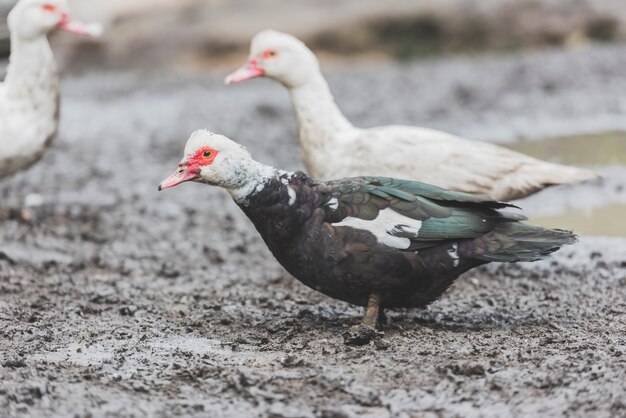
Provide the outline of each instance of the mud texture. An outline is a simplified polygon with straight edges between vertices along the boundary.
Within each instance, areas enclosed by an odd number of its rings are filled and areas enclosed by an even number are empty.
[[[31,223],[9,220],[0,223],[0,417],[212,416],[217,417],[391,417],[626,416],[626,238],[586,237],[547,260],[532,264],[494,265],[467,273],[438,301],[425,310],[389,311],[384,338],[364,347],[347,347],[341,333],[358,318],[362,311],[307,289],[277,266],[255,231],[223,191],[192,183],[159,193],[155,186],[174,170],[189,132],[204,126],[247,144],[257,159],[289,169],[300,168],[295,125],[287,93],[273,82],[257,81],[231,88],[222,86],[222,75],[191,78],[184,76],[104,73],[64,79],[63,124],[54,149],[34,168],[1,183],[2,206],[30,205]],[[596,50],[432,61],[404,66],[384,66],[330,71],[329,78],[341,106],[355,123],[365,126],[394,122],[428,125],[489,140],[615,129],[626,122],[626,47],[609,47]],[[603,183],[550,190],[519,204],[537,209],[550,205],[595,205],[623,199],[624,166],[596,167],[610,177]]]

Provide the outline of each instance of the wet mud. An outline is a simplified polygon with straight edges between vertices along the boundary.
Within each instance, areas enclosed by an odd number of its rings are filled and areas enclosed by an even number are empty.
[[[346,347],[341,333],[361,315],[361,310],[318,294],[291,278],[273,259],[256,232],[223,191],[191,183],[160,193],[155,186],[174,170],[189,132],[206,127],[246,143],[256,158],[287,169],[300,168],[293,115],[287,93],[273,83],[261,80],[233,88],[222,87],[221,75],[196,76],[101,73],[64,79],[63,124],[53,150],[33,169],[1,182],[1,205],[16,208],[28,203],[31,222],[10,219],[0,223],[0,415],[9,417],[212,416],[331,417],[626,416],[626,238],[583,235],[581,242],[542,262],[489,266],[466,273],[441,299],[425,309],[389,311],[384,338],[363,347]],[[626,107],[615,106],[626,98],[625,49],[611,48],[572,53],[552,52],[518,56],[428,61],[409,65],[328,71],[339,104],[356,124],[411,123],[442,128],[478,139],[509,141],[619,129]],[[618,204],[623,197],[624,165],[585,161],[608,176],[603,183],[552,189],[518,203],[539,217],[548,206],[558,215],[568,208]],[[599,77],[613,86],[607,93],[596,91]],[[571,97],[585,97],[587,101],[572,105]]]

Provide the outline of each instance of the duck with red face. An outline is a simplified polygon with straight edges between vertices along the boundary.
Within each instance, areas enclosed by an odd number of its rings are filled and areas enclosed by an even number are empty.
[[[285,172],[255,161],[244,147],[223,136],[197,130],[189,139],[177,170],[159,185],[159,191],[190,181],[218,186],[226,189],[255,226],[273,254],[285,269],[304,284],[331,297],[367,308],[363,322],[346,341],[357,344],[365,342],[374,335],[379,313],[384,308],[424,306],[436,300],[464,271],[491,262],[531,261],[544,258],[564,245],[577,241],[575,235],[567,231],[546,229],[522,223],[524,216],[498,211],[511,205],[487,198],[443,189],[423,183],[380,177],[359,177],[328,181],[317,181],[300,172]]]
[[[72,18],[68,5],[64,0],[20,0],[10,12],[8,18],[8,24],[11,35],[11,54],[5,82],[0,85],[0,179],[23,169],[27,169],[40,159],[51,144],[57,131],[59,119],[59,78],[55,61],[47,38],[48,34],[58,29],[82,35],[97,36],[100,32],[99,25],[87,25]]]

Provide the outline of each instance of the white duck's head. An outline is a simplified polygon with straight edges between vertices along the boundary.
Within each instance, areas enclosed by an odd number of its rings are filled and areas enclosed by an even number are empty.
[[[194,132],[187,141],[184,152],[184,156],[178,165],[179,168],[159,185],[159,190],[166,189],[187,181],[194,181],[222,187],[229,190],[238,189],[244,186],[249,182],[253,180],[254,170],[258,165],[252,158],[246,148],[224,136],[212,133],[205,130],[200,130]]]
[[[8,25],[12,34],[23,40],[33,40],[45,36],[54,30],[59,29],[83,35],[96,36],[100,36],[101,28],[96,24],[87,25],[71,18],[70,10],[66,0],[20,0],[11,11],[8,16]]]
[[[266,30],[259,33],[252,39],[249,58],[247,64],[231,74],[225,80],[226,84],[238,83],[253,78],[264,76],[277,80],[289,88],[294,88],[307,83],[320,72],[319,62],[311,50],[301,41],[291,35],[272,30]]]

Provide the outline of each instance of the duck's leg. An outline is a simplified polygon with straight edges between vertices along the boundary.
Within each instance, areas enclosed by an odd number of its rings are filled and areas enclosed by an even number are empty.
[[[381,298],[379,293],[372,293],[369,298],[361,324],[355,326],[344,335],[344,342],[349,345],[364,345],[369,343],[374,338],[383,335],[377,331],[377,327],[379,316],[382,311],[380,307]]]
[[[362,325],[368,326],[368,327],[376,329],[378,323],[380,308],[380,302],[381,298],[379,293],[372,293],[369,298],[368,303],[366,307],[364,316],[362,320]]]

